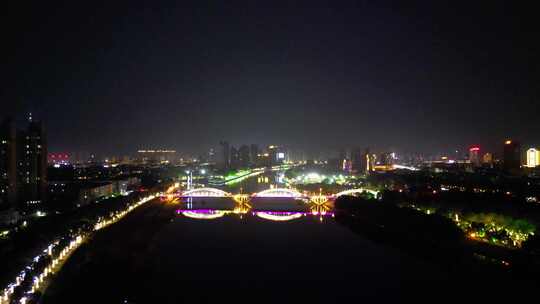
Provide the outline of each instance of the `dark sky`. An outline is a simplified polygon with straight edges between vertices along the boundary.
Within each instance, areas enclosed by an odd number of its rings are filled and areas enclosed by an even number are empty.
[[[3,7],[5,18],[1,18],[2,44],[0,101],[2,113],[34,111],[45,122],[49,132],[50,151],[86,151],[121,154],[141,148],[172,148],[189,152],[203,151],[224,138],[234,143],[280,144],[309,149],[351,146],[414,152],[439,152],[478,143],[487,149],[498,149],[506,137],[518,138],[525,144],[540,144],[540,55],[537,10],[514,3],[526,1],[452,1],[400,2],[370,1],[245,1],[194,1],[192,6],[185,1],[132,1],[122,4],[117,1],[57,4],[53,1],[27,1],[20,7]]]

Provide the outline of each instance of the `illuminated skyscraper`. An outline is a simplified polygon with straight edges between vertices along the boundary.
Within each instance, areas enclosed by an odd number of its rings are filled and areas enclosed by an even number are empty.
[[[16,204],[17,186],[16,139],[15,127],[13,123],[10,119],[7,119],[0,124],[0,209],[3,209],[7,207],[12,207]]]
[[[368,171],[375,171],[375,167],[377,160],[377,155],[375,154],[368,154],[368,159],[367,157],[368,165]]]
[[[280,164],[282,164],[286,159],[285,151],[282,147],[275,145],[270,145],[267,150],[271,159],[271,165],[274,166]]]
[[[19,196],[23,203],[30,204],[34,204],[44,202],[47,188],[47,145],[46,136],[44,128],[40,122],[33,121],[30,115],[29,120],[28,129],[18,132],[17,148],[18,184]]]
[[[509,173],[516,173],[519,171],[521,163],[521,153],[520,146],[519,142],[514,141],[510,140],[506,140],[504,144],[503,155],[504,169]]]
[[[476,146],[473,146],[469,148],[469,160],[470,162],[473,166],[478,167],[480,166],[480,147]]]
[[[538,149],[534,148],[531,148],[527,150],[527,161],[526,166],[531,168],[536,167],[540,165],[540,152]]]

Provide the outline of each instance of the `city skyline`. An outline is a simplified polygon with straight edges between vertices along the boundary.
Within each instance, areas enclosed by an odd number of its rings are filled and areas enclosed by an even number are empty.
[[[488,153],[497,158],[502,158],[504,151],[504,143],[510,140],[514,141],[516,138],[505,138],[499,142],[483,146],[476,144],[469,144],[465,143],[443,150],[421,151],[417,150],[407,151],[390,144],[378,146],[367,143],[364,145],[352,142],[344,143],[339,143],[333,146],[317,146],[313,147],[301,146],[293,144],[289,145],[279,145],[300,153],[306,154],[308,158],[320,159],[321,158],[331,158],[341,153],[344,149],[350,151],[360,148],[371,149],[378,153],[397,153],[408,156],[420,156],[428,158],[434,158],[443,156],[447,156],[452,159],[463,159],[470,155],[470,148],[478,148],[479,153]],[[117,150],[104,151],[97,148],[94,150],[85,150],[80,148],[64,149],[60,149],[56,146],[52,146],[52,154],[66,154],[70,156],[90,157],[98,159],[112,157],[134,157],[142,151],[159,151],[174,152],[189,158],[198,157],[206,154],[210,151],[218,148],[222,140],[194,150],[178,148],[178,150],[172,148],[176,144],[170,144],[161,146],[142,143],[133,147]],[[43,121],[35,118],[35,114],[30,112],[25,114],[25,122],[21,118],[22,115],[9,115],[4,117],[0,117],[0,121],[12,121],[15,127],[19,127],[23,126],[33,119],[43,124]],[[230,142],[226,140],[233,147],[240,147],[244,145],[255,145],[265,148],[273,146],[276,142],[267,143],[255,142]],[[527,144],[520,147],[523,160],[526,160],[526,153],[528,149],[537,149],[540,145],[535,143]],[[52,134],[53,142],[57,134]],[[42,126],[47,130],[47,125]],[[51,133],[47,135],[51,138]],[[488,147],[493,147],[491,151]]]
[[[500,299],[501,295],[536,296],[540,281],[540,46],[537,8],[523,1],[368,1],[364,0],[258,1],[66,1],[29,1],[5,2],[0,27],[2,42],[0,67],[0,304],[119,303],[387,303],[430,301],[437,299]]]
[[[531,12],[517,4],[494,1],[487,10],[483,4],[380,3],[374,4],[345,2],[338,5],[315,3],[310,7],[270,5],[208,4],[195,5],[172,3],[152,8],[145,3],[132,3],[130,7],[110,3],[105,7],[74,4],[53,8],[41,3],[10,5],[9,28],[19,28],[5,36],[11,47],[3,58],[2,113],[22,116],[31,111],[48,126],[51,150],[59,151],[85,151],[103,153],[124,153],[144,147],[165,147],[193,154],[200,153],[224,139],[234,143],[279,144],[309,150],[348,146],[358,146],[381,150],[434,154],[479,145],[484,150],[500,154],[500,144],[509,138],[519,140],[524,147],[537,146],[540,127],[535,121],[538,110],[538,43],[534,36],[534,19]]]

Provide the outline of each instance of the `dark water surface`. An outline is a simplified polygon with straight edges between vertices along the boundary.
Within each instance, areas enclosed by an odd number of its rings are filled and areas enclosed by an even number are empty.
[[[282,223],[258,217],[251,212],[243,215],[229,214],[210,220],[189,218],[175,211],[185,205],[171,206],[156,200],[135,211],[124,220],[100,232],[89,242],[79,248],[60,273],[47,292],[44,303],[190,303],[223,301],[284,303],[304,300],[314,302],[332,302],[343,299],[380,299],[389,300],[409,294],[417,294],[429,286],[434,288],[450,280],[449,274],[438,267],[408,256],[388,247],[378,245],[353,233],[339,224],[330,216],[322,217],[307,215]],[[298,205],[284,203],[284,209],[295,209]],[[216,208],[219,203],[206,203]]]

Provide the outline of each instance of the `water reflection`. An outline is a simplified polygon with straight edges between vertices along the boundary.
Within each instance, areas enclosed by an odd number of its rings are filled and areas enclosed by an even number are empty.
[[[181,209],[177,209],[177,214],[193,219],[208,220],[217,219],[226,216],[237,216],[242,219],[246,216],[251,216],[261,218],[267,220],[281,222],[290,221],[304,217],[319,217],[321,222],[326,217],[333,217],[332,206],[328,201],[316,203],[309,201],[290,199],[274,200],[254,199],[252,202],[248,196],[237,195],[232,198],[215,198],[195,199],[191,198],[182,204]]]
[[[206,209],[208,210],[195,210],[193,211],[189,210],[177,211],[177,212],[182,214],[187,217],[195,219],[202,219],[206,220],[219,218],[224,216],[225,215],[227,211],[223,210],[210,210]]]

